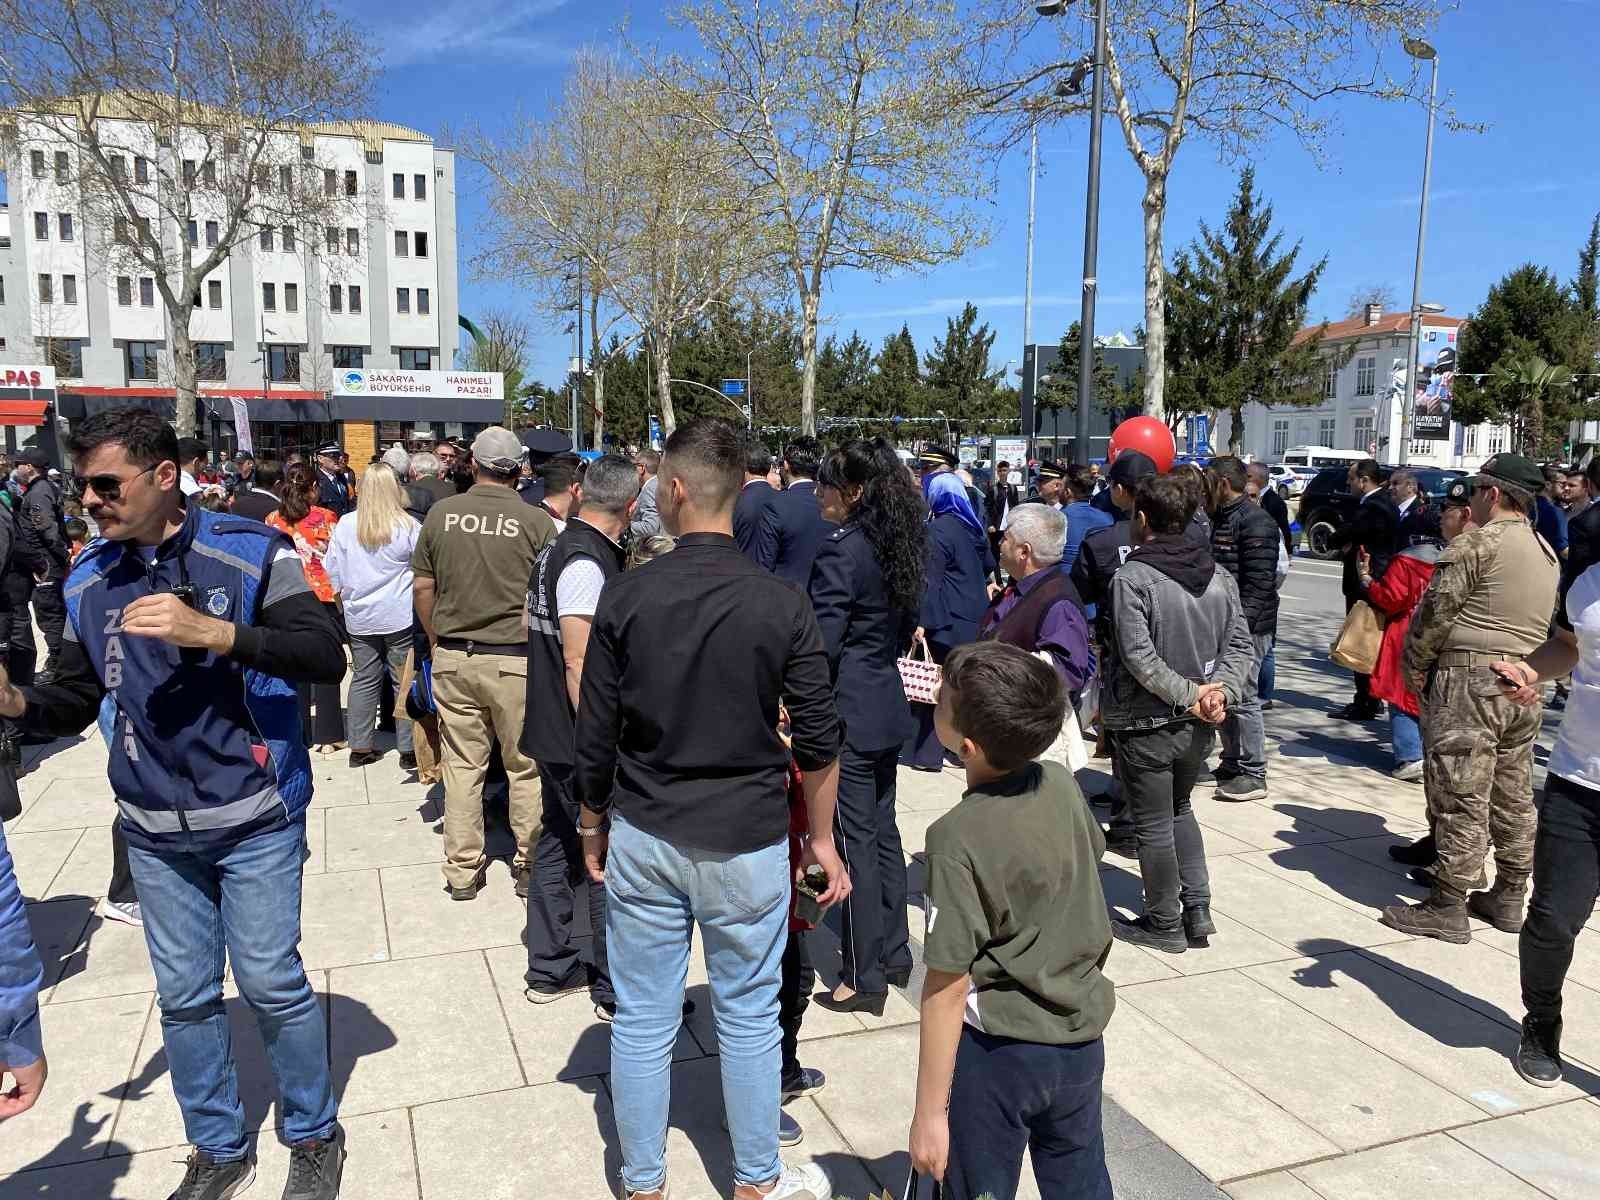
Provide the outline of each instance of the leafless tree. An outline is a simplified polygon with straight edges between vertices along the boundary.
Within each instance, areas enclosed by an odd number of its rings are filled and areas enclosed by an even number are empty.
[[[473,338],[464,358],[462,370],[478,372],[497,372],[503,375],[506,428],[515,428],[515,421],[519,408],[531,335],[528,323],[524,318],[502,310],[493,310],[473,320]]]
[[[1386,283],[1369,283],[1358,287],[1352,292],[1346,306],[1345,317],[1351,319],[1363,316],[1369,305],[1376,304],[1384,311],[1392,311],[1398,303],[1396,290],[1393,285]]]

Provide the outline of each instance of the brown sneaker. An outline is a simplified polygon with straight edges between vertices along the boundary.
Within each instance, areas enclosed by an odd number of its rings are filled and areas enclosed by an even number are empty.
[[[670,1200],[669,1182],[664,1176],[660,1188],[645,1190],[630,1190],[625,1183],[620,1184],[620,1193],[624,1200]]]
[[[1471,942],[1471,931],[1465,903],[1446,897],[1437,888],[1429,898],[1416,905],[1396,905],[1384,909],[1379,921],[1387,926],[1411,935],[1431,937],[1454,944],[1463,944]]]
[[[1472,914],[1501,931],[1513,934],[1520,933],[1523,921],[1523,906],[1526,888],[1504,886],[1498,880],[1490,890],[1474,892],[1467,899],[1467,907]]]
[[[488,865],[486,861],[479,869],[471,881],[466,885],[460,886],[447,884],[445,889],[453,901],[470,901],[475,899],[486,883]]]

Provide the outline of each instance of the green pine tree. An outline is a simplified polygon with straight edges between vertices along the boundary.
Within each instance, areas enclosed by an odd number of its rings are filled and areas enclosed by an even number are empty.
[[[872,391],[881,410],[888,418],[918,418],[928,415],[925,389],[922,378],[918,351],[908,327],[903,326],[901,331],[887,336],[874,362]]]
[[[959,317],[948,319],[945,338],[935,338],[933,350],[923,358],[930,403],[936,413],[942,411],[957,436],[985,427],[1000,415],[996,410],[997,393],[1003,372],[990,370],[989,357],[996,336],[986,323],[979,325],[976,307],[968,302]]]
[[[1078,393],[1080,322],[1074,320],[1062,336],[1059,346],[1057,363],[1049,374],[1049,380],[1041,388],[1036,403],[1036,410],[1076,412]],[[1093,372],[1094,409],[1108,412],[1119,405],[1120,396],[1115,369],[1106,363],[1098,344],[1095,349]]]

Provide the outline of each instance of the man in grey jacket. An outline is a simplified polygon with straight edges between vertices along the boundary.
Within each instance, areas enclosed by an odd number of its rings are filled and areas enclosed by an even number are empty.
[[[1108,648],[1102,699],[1102,716],[1115,744],[1124,790],[1134,819],[1146,911],[1135,919],[1116,918],[1112,930],[1119,939],[1172,953],[1205,946],[1215,930],[1209,914],[1210,889],[1200,828],[1190,806],[1190,796],[1213,742],[1214,729],[1254,686],[1252,642],[1234,579],[1215,563],[1209,547],[1184,536],[1196,508],[1192,494],[1176,476],[1143,479],[1137,490],[1132,530],[1135,549],[1111,581],[1116,636]]]

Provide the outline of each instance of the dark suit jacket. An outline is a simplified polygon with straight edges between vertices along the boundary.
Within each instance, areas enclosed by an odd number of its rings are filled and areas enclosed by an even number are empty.
[[[1380,488],[1359,503],[1352,519],[1336,532],[1332,541],[1333,546],[1343,551],[1342,591],[1346,599],[1358,599],[1365,595],[1359,580],[1358,562],[1359,550],[1366,549],[1371,558],[1371,573],[1375,579],[1381,576],[1394,552],[1398,533],[1398,511],[1385,488]]]
[[[988,607],[987,578],[994,568],[986,537],[981,539],[959,518],[950,513],[942,513],[929,522],[929,561],[927,583],[920,619],[929,642],[948,648],[975,641],[979,622]]]
[[[756,559],[756,548],[762,517],[777,494],[765,480],[757,479],[748,482],[743,486],[736,500],[733,515],[733,535],[739,549],[752,559]]]
[[[1569,518],[1567,557],[1562,566],[1560,589],[1561,600],[1564,606],[1566,594],[1572,583],[1586,570],[1600,561],[1600,501],[1590,504],[1575,516]]]
[[[863,753],[900,745],[916,728],[895,663],[916,622],[913,613],[892,611],[888,590],[879,564],[866,537],[855,524],[836,527],[817,551],[809,582],[809,594],[828,655],[845,743]]]
[[[1261,507],[1277,524],[1286,549],[1292,556],[1293,546],[1290,521],[1286,502],[1275,489],[1269,488],[1263,491],[1261,498]]]
[[[251,488],[235,493],[230,511],[235,515],[264,522],[267,516],[279,507],[279,497],[269,489]]]
[[[318,504],[341,517],[353,509],[349,488],[341,476],[330,477],[319,469],[317,475],[319,490]]]
[[[1410,546],[1416,537],[1440,537],[1440,525],[1438,509],[1427,504],[1424,498],[1419,496],[1407,509],[1397,526],[1395,554]]]
[[[755,561],[780,577],[794,583],[804,591],[808,585],[812,564],[818,549],[835,527],[823,519],[815,497],[815,481],[797,479],[791,486],[773,495],[767,510],[762,516],[757,535]]]

